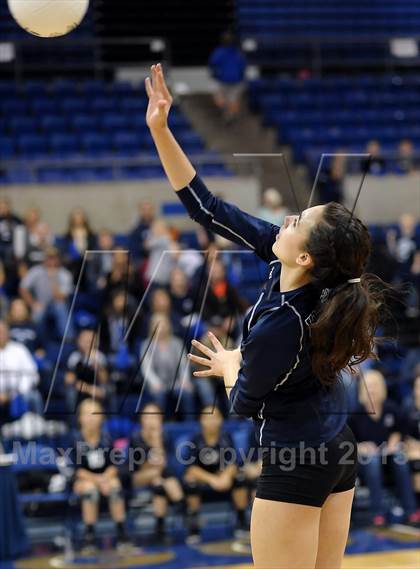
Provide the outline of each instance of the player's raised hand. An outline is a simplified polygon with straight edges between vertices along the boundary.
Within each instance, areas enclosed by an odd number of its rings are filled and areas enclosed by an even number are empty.
[[[149,100],[146,117],[146,123],[151,130],[161,129],[166,128],[169,113],[173,100],[166,84],[161,63],[151,66],[152,78],[148,77],[146,78],[145,83],[146,90]]]

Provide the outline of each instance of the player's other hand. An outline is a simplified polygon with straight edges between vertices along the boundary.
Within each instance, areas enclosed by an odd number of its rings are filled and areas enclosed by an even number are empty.
[[[146,123],[151,130],[158,130],[166,128],[169,113],[173,100],[165,81],[162,67],[160,63],[151,67],[152,78],[148,77],[146,78],[145,83],[146,90],[149,100],[146,117]]]

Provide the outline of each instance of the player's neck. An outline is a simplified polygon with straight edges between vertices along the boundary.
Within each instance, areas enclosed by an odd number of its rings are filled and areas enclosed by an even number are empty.
[[[286,292],[294,290],[302,287],[311,282],[311,278],[309,274],[305,271],[287,268],[286,266],[282,266],[280,277],[280,292]]]

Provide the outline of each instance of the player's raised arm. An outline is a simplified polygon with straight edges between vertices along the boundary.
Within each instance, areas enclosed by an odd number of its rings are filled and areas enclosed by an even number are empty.
[[[195,221],[228,239],[242,246],[255,251],[265,261],[276,259],[271,249],[280,227],[259,219],[218,198],[211,193],[196,172],[193,166],[168,127],[168,116],[173,100],[165,81],[162,68],[159,64],[151,66],[152,78],[146,78],[146,89],[149,99],[146,120],[157,149],[163,167],[171,185],[185,206],[189,214]]]

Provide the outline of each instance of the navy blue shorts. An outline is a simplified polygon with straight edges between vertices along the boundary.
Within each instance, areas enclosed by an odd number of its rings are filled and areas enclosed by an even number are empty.
[[[352,489],[355,485],[357,473],[357,443],[353,433],[347,423],[338,435],[328,442],[316,447],[294,448],[267,448],[262,451],[262,471],[257,484],[256,498],[293,503],[317,507],[321,507],[331,493],[343,492]]]

